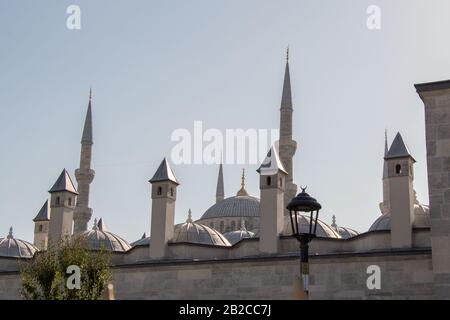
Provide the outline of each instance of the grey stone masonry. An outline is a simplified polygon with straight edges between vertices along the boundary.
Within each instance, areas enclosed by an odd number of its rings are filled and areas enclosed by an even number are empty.
[[[434,283],[434,293],[436,299],[450,299],[450,180],[450,80],[444,81],[415,85],[417,91],[425,106],[426,138],[429,196],[431,221],[431,237]]]

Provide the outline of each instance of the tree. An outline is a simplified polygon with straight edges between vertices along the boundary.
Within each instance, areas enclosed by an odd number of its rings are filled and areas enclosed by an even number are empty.
[[[20,271],[22,282],[21,294],[25,299],[30,300],[95,300],[100,299],[107,284],[111,278],[111,273],[110,269],[111,259],[110,253],[103,249],[96,251],[87,250],[85,239],[81,237],[61,241],[58,245],[50,245],[48,250],[37,253],[31,262],[23,264]]]

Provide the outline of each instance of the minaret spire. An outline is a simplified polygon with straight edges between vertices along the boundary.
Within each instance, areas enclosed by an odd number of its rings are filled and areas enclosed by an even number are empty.
[[[85,119],[81,142],[80,167],[75,172],[76,179],[78,183],[78,191],[79,193],[73,219],[74,221],[74,234],[79,234],[87,230],[87,226],[92,214],[92,210],[89,206],[89,199],[90,185],[93,180],[95,175],[95,171],[91,169],[92,153],[93,137],[92,114],[92,87],[89,93],[89,99],[87,111]]]
[[[224,186],[223,171],[223,167],[222,163],[220,163],[218,176],[216,192],[216,203],[224,199]]]
[[[289,63],[289,46],[286,53],[286,63],[280,111],[280,126],[279,149],[279,155],[285,169],[287,170],[288,174],[286,181],[285,195],[284,200],[286,205],[295,196],[297,191],[297,187],[293,181],[293,167],[292,162],[297,146],[296,141],[293,140],[292,135],[292,117],[293,109],[290,78]]]
[[[387,162],[388,161],[384,160],[383,167],[383,174],[382,178],[383,192],[383,200],[380,204],[380,210],[382,214],[385,214],[389,212],[389,190],[388,171],[388,167]],[[388,146],[387,129],[385,129],[385,142],[384,159],[388,154]]]

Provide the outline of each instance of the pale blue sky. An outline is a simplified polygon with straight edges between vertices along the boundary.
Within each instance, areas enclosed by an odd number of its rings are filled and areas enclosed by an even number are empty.
[[[97,174],[92,185],[91,202],[95,217],[103,217],[109,229],[131,242],[150,229],[150,187],[148,182],[163,157],[171,152],[170,133],[177,128],[193,129],[193,120],[202,120],[206,128],[278,128],[280,102],[286,45],[291,47],[290,64],[294,106],[294,137],[299,145],[294,162],[297,185],[308,185],[308,190],[323,204],[322,219],[330,224],[332,214],[336,214],[338,224],[365,231],[379,215],[385,127],[391,141],[396,131],[400,131],[417,161],[415,168],[415,187],[421,201],[428,203],[423,105],[414,90],[413,83],[450,79],[450,46],[448,41],[450,2],[445,0],[337,1],[314,0],[178,1],[0,1],[0,233],[3,237],[13,225],[17,237],[33,241],[33,219],[48,196],[47,191],[65,166],[72,174],[78,166],[82,125],[86,109],[89,87],[93,85],[94,153],[93,167]],[[184,221],[190,206],[196,219],[214,202],[218,166],[182,165],[173,168],[180,183],[176,211],[176,222]],[[224,167],[226,196],[234,195],[239,188],[241,165]],[[82,9],[82,30],[72,32],[66,28],[66,7],[77,3]],[[380,5],[382,12],[382,29],[370,32],[366,27],[366,9],[370,4]],[[247,189],[252,195],[259,196],[256,165],[247,165]]]

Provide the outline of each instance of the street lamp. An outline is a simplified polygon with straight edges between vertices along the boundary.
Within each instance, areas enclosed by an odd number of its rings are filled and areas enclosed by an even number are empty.
[[[287,206],[289,213],[292,231],[292,235],[300,242],[300,271],[303,281],[303,285],[306,292],[308,292],[308,280],[309,273],[308,256],[309,242],[316,237],[316,233],[319,211],[321,208],[320,202],[319,204],[316,199],[311,197],[306,191],[306,187],[302,188],[302,192],[300,193],[289,202]],[[299,222],[302,218],[302,212],[306,213],[304,217],[309,223],[308,225],[304,224],[299,224]],[[309,218],[307,215],[309,212]]]

